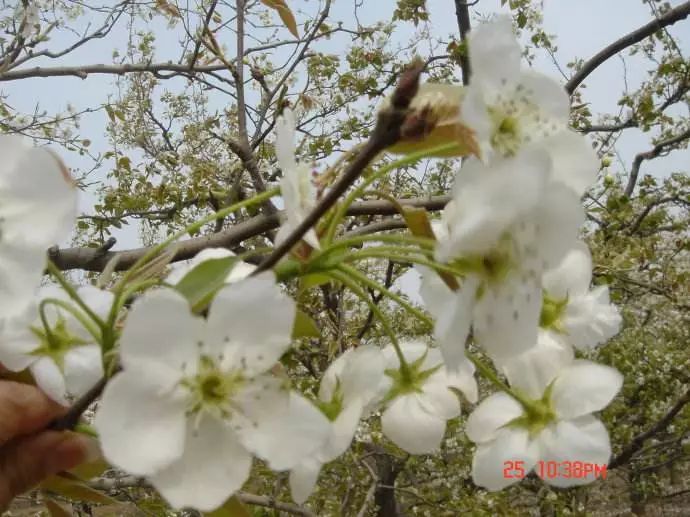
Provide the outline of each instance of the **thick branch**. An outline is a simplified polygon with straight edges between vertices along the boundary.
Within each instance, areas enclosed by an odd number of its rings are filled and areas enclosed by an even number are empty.
[[[613,469],[621,466],[628,462],[637,451],[642,448],[645,441],[664,429],[668,426],[675,417],[690,401],[690,388],[669,410],[659,421],[646,431],[636,436],[626,448],[609,462],[608,468]]]
[[[577,73],[566,83],[565,88],[568,93],[572,94],[577,87],[597,68],[607,60],[626,48],[639,42],[660,30],[679,21],[684,19],[690,15],[690,0],[670,10],[660,17],[633,31],[614,42],[589,59]]]
[[[179,243],[173,262],[191,258],[201,250],[212,247],[231,248],[246,240],[276,228],[280,225],[280,213],[270,215],[262,214],[237,224],[221,232],[189,239]],[[118,257],[116,270],[126,270],[151,249],[146,247],[120,251],[104,251],[97,248],[81,247],[49,250],[49,258],[62,270],[80,269],[91,271],[102,271],[114,257]],[[347,212],[349,216],[372,215],[397,215],[397,208],[387,200],[373,200],[354,203]],[[423,207],[430,211],[441,210],[449,200],[449,196],[436,196],[427,198],[412,198],[399,200],[400,204],[418,207]],[[390,227],[383,227],[380,229],[393,229]]]
[[[461,39],[463,43],[467,43],[467,38],[471,27],[470,22],[469,7],[467,3],[462,0],[455,0],[456,16]],[[460,62],[462,73],[463,84],[468,86],[471,76],[471,66],[467,49],[465,46]]]
[[[634,159],[629,179],[624,192],[626,196],[630,197],[635,187],[638,177],[640,168],[643,161],[656,158],[663,152],[669,150],[674,146],[686,140],[690,139],[690,128],[684,132],[671,138],[658,143],[649,151],[637,154]]]

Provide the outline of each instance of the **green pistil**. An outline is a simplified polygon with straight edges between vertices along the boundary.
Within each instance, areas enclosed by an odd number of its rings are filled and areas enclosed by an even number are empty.
[[[550,424],[556,421],[556,414],[551,403],[551,398],[552,384],[546,390],[541,400],[521,401],[524,412],[521,416],[509,422],[506,427],[527,429],[531,439],[537,435]]]
[[[491,142],[492,146],[505,156],[512,156],[516,154],[519,148],[521,141],[520,130],[518,120],[514,116],[502,114],[500,110],[494,109],[488,110],[494,122],[495,129],[491,137]]]
[[[568,302],[568,298],[560,299],[554,298],[548,295],[548,293],[544,292],[543,297],[542,309],[540,316],[540,327],[546,329],[553,330],[560,333],[564,332],[561,320]]]
[[[210,357],[202,356],[199,362],[198,374],[181,382],[183,386],[188,389],[191,394],[191,401],[187,412],[194,414],[208,412],[220,417],[225,418],[230,415],[232,397],[244,383],[244,378],[239,371],[225,372],[219,369],[216,363]]]
[[[432,368],[426,370],[422,370],[422,365],[426,357],[426,352],[421,357],[412,363],[408,364],[408,368],[402,369],[388,369],[384,372],[393,380],[393,385],[385,398],[387,402],[399,396],[411,393],[421,393],[423,386],[431,375],[438,371],[442,365],[438,365]]]
[[[40,344],[36,349],[31,352],[31,355],[52,358],[59,367],[63,366],[65,356],[69,350],[75,347],[89,344],[86,341],[70,333],[68,329],[64,318],[59,317],[55,325],[48,331],[42,327],[31,327],[31,330],[38,339]]]

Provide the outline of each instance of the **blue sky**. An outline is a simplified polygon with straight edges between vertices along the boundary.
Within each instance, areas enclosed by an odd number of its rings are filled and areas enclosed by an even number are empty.
[[[576,1],[544,0],[545,29],[557,36],[558,52],[556,57],[562,65],[576,57],[587,58],[617,38],[651,20],[648,7],[639,0],[580,0]],[[84,80],[72,77],[23,80],[0,84],[0,91],[9,95],[9,104],[30,113],[37,103],[48,112],[60,112],[69,102],[77,109],[102,105],[107,102],[109,93],[114,92],[114,78],[98,74]],[[594,113],[613,113],[616,108],[616,102],[625,88],[624,71],[629,89],[634,89],[646,76],[646,63],[640,58],[625,55],[625,59],[612,58],[588,78],[585,98]],[[120,26],[107,39],[94,41],[59,61],[44,60],[33,64],[45,66],[110,63],[114,47],[123,49],[126,42],[126,27]],[[431,18],[429,27],[433,34],[445,37],[458,34],[453,0],[427,0]],[[159,35],[156,44],[157,61],[176,60],[179,54],[178,31],[169,29],[159,16],[148,25]],[[104,152],[109,148],[103,131],[107,120],[103,111],[82,117],[81,134],[92,141],[92,150]],[[629,167],[635,154],[648,149],[650,136],[631,128],[624,133],[617,145],[624,166]],[[642,173],[653,171],[654,175],[664,176],[690,163],[690,150],[676,152],[667,157],[642,164]],[[358,12],[359,19],[365,24],[389,17],[395,5],[394,0],[365,0]],[[335,0],[331,17],[351,26],[354,22],[352,0]],[[690,20],[669,28],[671,33],[678,37],[683,52],[690,56]],[[477,17],[500,11],[500,0],[482,0],[472,10]],[[539,53],[534,63],[535,68],[558,78],[559,74],[550,57]],[[139,245],[137,233],[130,229],[116,234],[119,240],[116,250]],[[300,19],[303,13],[315,13],[318,6],[315,1],[287,0]],[[75,153],[61,152],[69,166],[75,168],[89,167],[89,162]],[[410,24],[404,24],[396,32],[393,39],[404,43],[416,29]],[[317,44],[313,49],[336,53],[344,39]],[[82,197],[81,207],[85,213],[89,213],[95,197],[87,194]],[[70,37],[62,34],[50,43],[58,47],[68,44]],[[421,48],[417,51],[423,55],[428,54],[428,49]],[[96,24],[96,19],[80,21]],[[280,38],[289,38],[286,30]],[[232,53],[232,41],[227,45]],[[680,0],[670,3],[676,6]]]

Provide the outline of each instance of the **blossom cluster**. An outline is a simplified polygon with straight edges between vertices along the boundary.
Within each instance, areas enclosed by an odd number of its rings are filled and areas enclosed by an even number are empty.
[[[476,406],[466,420],[465,434],[476,444],[471,475],[477,485],[496,491],[517,480],[503,476],[506,462],[520,461],[528,471],[540,462],[565,461],[607,464],[611,451],[608,432],[593,414],[607,406],[621,388],[622,376],[613,368],[576,358],[576,351],[598,346],[617,333],[622,321],[604,286],[592,287],[592,259],[585,243],[577,238],[585,215],[579,198],[596,179],[599,161],[585,138],[568,130],[569,98],[557,82],[520,66],[521,51],[506,18],[476,28],[469,41],[473,83],[463,89],[444,85],[441,91],[450,92],[464,144],[475,152],[458,169],[449,201],[428,240],[432,257],[419,267],[422,277],[420,294],[433,321],[433,335],[426,340],[388,336],[388,342],[347,349],[327,367],[313,396],[296,389],[279,359],[291,348],[299,313],[295,302],[280,286],[274,271],[261,271],[225,249],[206,249],[185,265],[175,265],[154,283],[132,284],[133,273],[110,291],[88,285],[75,290],[56,272],[61,286],[38,287],[46,265],[45,250],[67,236],[75,217],[75,192],[63,165],[48,151],[28,148],[17,138],[0,137],[0,153],[5,159],[0,180],[0,363],[12,370],[30,369],[36,384],[60,404],[68,405],[106,374],[109,378],[93,422],[105,457],[114,467],[147,479],[173,507],[213,511],[244,485],[256,457],[276,471],[288,472],[293,500],[305,502],[316,486],[321,467],[348,451],[362,419],[380,415],[381,430],[395,445],[412,454],[431,454],[440,447],[449,421],[461,415],[461,403]],[[310,167],[294,158],[295,113],[287,109],[277,122],[276,157],[283,173],[281,188],[286,219],[276,238],[279,243],[297,228],[318,202]],[[303,236],[308,252],[297,257],[337,280],[357,291],[349,266],[320,259],[330,253],[333,231],[318,225]],[[593,481],[592,475],[581,478],[549,478],[544,481],[561,487]],[[497,391],[480,400],[476,373],[486,377]],[[495,370],[467,350],[468,343],[493,362]],[[136,292],[136,298],[126,311],[125,302]],[[199,282],[210,284],[200,293]]]

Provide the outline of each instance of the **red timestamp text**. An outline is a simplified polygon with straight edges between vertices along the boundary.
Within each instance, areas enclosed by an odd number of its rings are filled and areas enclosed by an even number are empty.
[[[543,479],[553,479],[557,478],[568,479],[581,479],[590,477],[606,479],[607,473],[607,465],[578,461],[544,461],[540,460],[534,465],[533,469],[538,476]],[[525,469],[525,462],[521,460],[509,460],[504,462],[503,475],[505,479],[523,479],[531,469]]]

